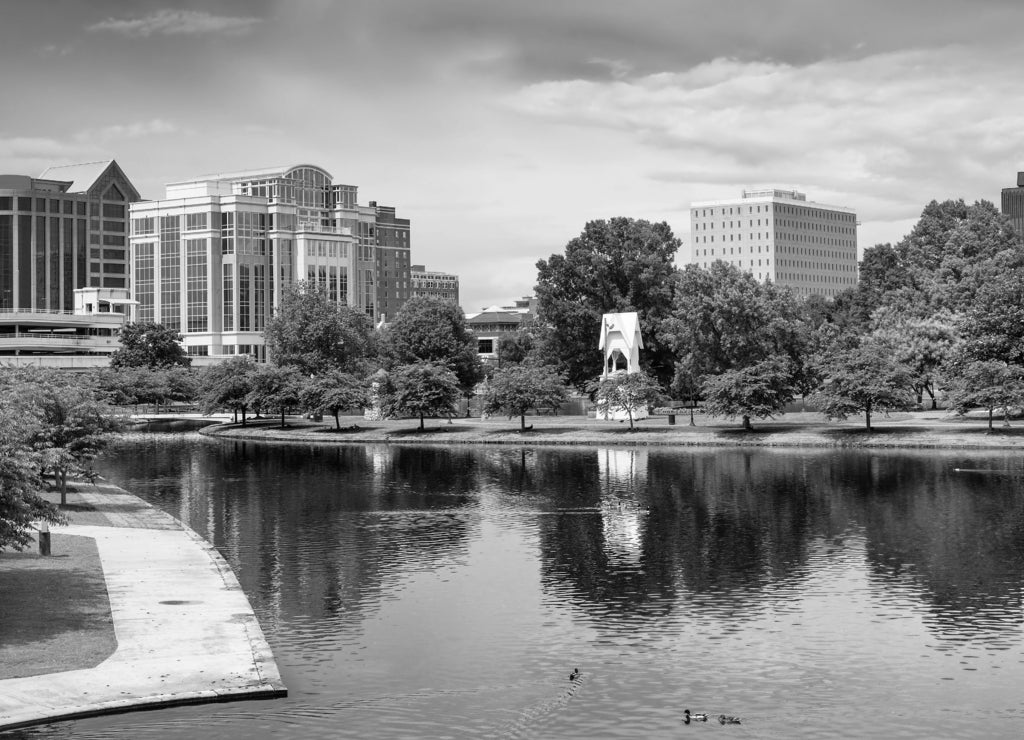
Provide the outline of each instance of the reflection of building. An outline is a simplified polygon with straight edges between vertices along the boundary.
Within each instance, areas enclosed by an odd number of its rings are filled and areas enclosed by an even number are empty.
[[[477,338],[479,356],[486,362],[497,362],[498,346],[502,335],[514,333],[533,317],[536,300],[532,297],[525,297],[515,301],[513,306],[493,306],[483,309],[477,313],[467,315],[466,321],[468,330]]]
[[[624,449],[601,449],[597,451],[602,488],[601,495],[602,526],[606,553],[610,561],[618,563],[638,563],[641,559],[646,519],[644,508],[637,500],[638,493],[647,490],[648,452],[644,449]]]
[[[793,288],[800,295],[816,294],[829,297],[857,284],[857,259],[856,214],[849,208],[808,202],[803,192],[769,189],[744,191],[740,199],[697,202],[691,204],[691,262],[705,269],[718,260],[729,263],[763,281]]]
[[[286,287],[303,280],[320,287],[331,299],[358,308],[376,320],[381,316],[380,300],[396,311],[409,295],[409,222],[395,217],[394,209],[375,204],[359,206],[356,186],[335,184],[327,171],[309,164],[293,167],[220,174],[167,185],[166,199],[133,204],[131,212],[132,290],[138,305],[138,321],[156,321],[181,332],[189,354],[200,356],[252,355],[265,359],[263,330]]]
[[[139,194],[114,160],[48,168],[39,178],[17,175],[0,175],[0,310],[71,312],[74,307],[74,292],[76,288],[94,287],[127,288],[126,226],[129,203],[139,199]]]
[[[1001,192],[1001,212],[1008,216],[1018,235],[1019,240],[1024,244],[1024,172],[1017,172],[1017,188],[1004,188]]]
[[[434,297],[453,302],[457,304],[459,300],[459,279],[457,275],[434,271],[427,271],[423,265],[412,265],[410,274],[413,298],[423,296]]]

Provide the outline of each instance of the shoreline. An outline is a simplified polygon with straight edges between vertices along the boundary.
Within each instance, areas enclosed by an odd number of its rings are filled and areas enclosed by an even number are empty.
[[[290,416],[282,430],[279,418],[265,417],[241,423],[213,423],[198,430],[203,436],[242,441],[279,443],[433,445],[604,446],[653,447],[770,447],[811,448],[1024,450],[1024,426],[996,426],[989,433],[986,419],[947,416],[941,411],[903,413],[878,420],[869,432],[861,419],[826,423],[817,413],[803,412],[755,423],[753,431],[743,430],[738,423],[696,416],[697,424],[689,427],[689,414],[677,416],[677,425],[670,425],[666,417],[655,417],[638,422],[635,431],[630,431],[626,422],[599,421],[588,417],[528,417],[532,430],[520,433],[518,418],[429,420],[424,431],[418,431],[418,420],[367,421],[357,416],[342,417],[342,430],[335,430],[334,419],[317,422]]]
[[[106,483],[81,484],[77,496],[88,508],[71,516],[82,521],[52,528],[54,532],[93,539],[98,549],[117,644],[110,656],[92,667],[58,671],[0,680],[0,732],[58,721],[191,704],[287,696],[278,668],[255,614],[230,565],[209,542],[181,522],[122,489]]]

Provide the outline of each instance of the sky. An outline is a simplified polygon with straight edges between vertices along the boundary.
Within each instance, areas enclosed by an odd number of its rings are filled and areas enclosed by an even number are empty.
[[[564,0],[233,0],[202,2],[157,0],[4,0],[0,37],[0,174],[39,175],[47,166],[115,158],[146,199],[163,198],[165,184],[215,172],[309,163],[323,167],[339,182],[359,186],[360,203],[376,200],[412,220],[412,263],[460,275],[462,307],[469,313],[533,293],[537,261],[560,252],[588,221],[622,216],[667,222],[683,243],[676,264],[689,262],[689,203],[738,196],[744,188],[773,186],[805,192],[808,200],[856,209],[860,248],[901,239],[932,199],[992,200],[1024,170],[1024,4],[1016,0]]]

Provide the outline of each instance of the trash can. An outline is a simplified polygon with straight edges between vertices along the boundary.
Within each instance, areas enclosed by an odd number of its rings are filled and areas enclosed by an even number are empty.
[[[668,424],[671,425],[675,425],[676,423],[676,416],[674,413],[670,413],[669,415],[668,413]]]

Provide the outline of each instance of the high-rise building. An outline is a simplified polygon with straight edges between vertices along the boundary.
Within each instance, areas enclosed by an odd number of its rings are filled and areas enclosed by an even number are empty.
[[[181,331],[188,353],[197,356],[251,355],[265,360],[263,331],[286,287],[303,280],[321,287],[332,300],[358,308],[376,321],[381,317],[377,299],[382,290],[390,297],[403,295],[389,285],[395,278],[378,273],[378,217],[383,212],[387,230],[404,230],[404,236],[393,238],[408,245],[409,221],[394,217],[394,209],[359,205],[357,186],[335,184],[327,171],[311,164],[291,167],[218,174],[167,185],[165,199],[135,203],[131,210],[132,289],[139,321],[154,321]],[[408,247],[403,251],[408,270]]]
[[[804,193],[771,188],[745,191],[739,199],[696,202],[691,204],[691,262],[705,268],[719,260],[735,265],[758,279],[789,287],[802,297],[814,294],[831,297],[857,284],[857,218],[852,209],[807,201]]]
[[[396,218],[394,207],[378,206],[376,201],[370,201],[369,206],[375,209],[376,217],[375,242],[376,250],[377,291],[376,298],[378,318],[392,318],[398,310],[413,293],[410,259],[410,223],[408,219]]]
[[[413,297],[430,296],[452,301],[458,305],[459,299],[459,280],[458,275],[436,271],[429,271],[422,265],[411,265],[411,293]]]
[[[1004,188],[1001,192],[1001,212],[1008,216],[1022,243],[1024,243],[1024,172],[1017,172],[1017,188]]]
[[[127,224],[129,203],[139,200],[138,192],[114,160],[47,168],[38,178],[21,175],[0,175],[0,311],[28,311],[70,313],[75,309],[74,290],[87,287],[127,288]]]

